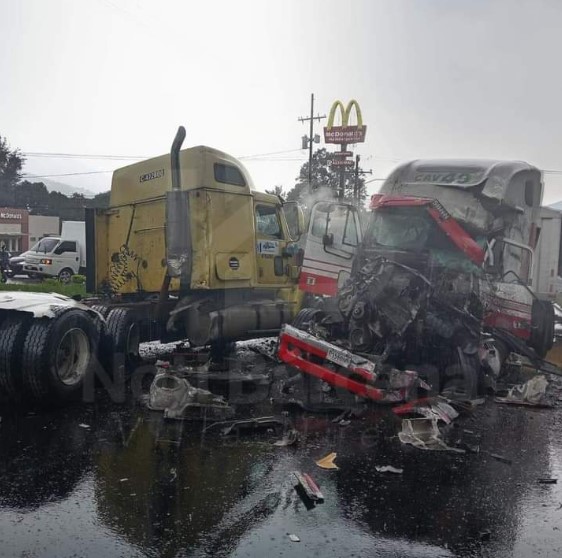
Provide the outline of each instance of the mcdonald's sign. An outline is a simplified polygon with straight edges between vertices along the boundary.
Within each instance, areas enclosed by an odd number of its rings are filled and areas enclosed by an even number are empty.
[[[340,144],[346,144],[361,143],[365,141],[366,131],[366,126],[363,125],[361,110],[356,100],[350,100],[346,108],[341,101],[337,100],[333,104],[330,110],[327,125],[324,129],[324,135],[325,143]],[[355,108],[357,124],[350,126],[349,121],[350,115],[352,108]],[[341,114],[341,126],[334,126],[335,117],[338,108]]]

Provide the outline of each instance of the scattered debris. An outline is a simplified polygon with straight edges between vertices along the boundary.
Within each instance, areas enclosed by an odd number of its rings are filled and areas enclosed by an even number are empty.
[[[557,484],[557,479],[555,478],[541,478],[536,481],[540,484]]]
[[[229,435],[235,431],[236,433],[260,430],[265,429],[274,429],[283,427],[285,423],[280,418],[273,416],[266,416],[260,417],[239,420],[215,422],[203,429],[203,433],[222,426],[221,434],[225,436]]]
[[[126,482],[130,479],[126,478],[122,478],[118,481],[122,483],[122,482]]]
[[[337,457],[337,453],[330,453],[323,458],[317,461],[316,460],[316,465],[324,469],[339,469],[337,465],[334,462],[335,458]]]
[[[291,446],[297,443],[299,436],[298,432],[294,429],[290,429],[285,433],[281,439],[276,441],[273,445],[279,447],[284,447]]]
[[[90,425],[88,424],[82,423],[81,422],[78,426],[85,429],[89,429],[90,427]]]
[[[323,494],[316,483],[309,474],[305,473],[301,473],[295,470],[292,474],[296,478],[297,482],[297,487],[301,487],[304,493],[311,501],[316,502],[323,502],[324,498]]]
[[[434,418],[449,424],[460,415],[444,398],[423,398],[415,400],[393,408],[393,412],[399,416],[409,414],[418,414],[430,419]]]
[[[297,535],[293,534],[289,534],[289,537],[292,542],[300,542],[300,538]]]
[[[450,451],[458,453],[466,453],[463,449],[448,446],[442,438],[441,433],[437,425],[437,419],[433,418],[423,418],[419,419],[404,419],[402,422],[402,431],[397,434],[402,443],[412,445],[420,449],[426,450],[443,451]]]
[[[482,453],[486,453],[487,454],[493,458],[499,461],[510,465],[512,464],[512,460],[501,455],[485,451],[482,451]]]
[[[164,411],[164,418],[182,419],[187,418],[201,418],[201,412],[204,411],[205,416],[210,415],[217,418],[227,418],[234,415],[234,411],[226,402],[223,397],[214,394],[206,390],[194,387],[182,376],[164,368],[160,367],[150,388],[148,407],[152,410]],[[190,410],[196,412],[190,414]]]
[[[400,468],[396,468],[390,465],[386,465],[384,466],[375,466],[376,471],[381,473],[385,473],[402,474],[404,469]]]
[[[541,407],[553,407],[553,402],[552,397],[547,393],[549,385],[548,381],[544,375],[537,375],[523,384],[514,386],[509,389],[506,397],[496,397],[495,401],[500,403]]]

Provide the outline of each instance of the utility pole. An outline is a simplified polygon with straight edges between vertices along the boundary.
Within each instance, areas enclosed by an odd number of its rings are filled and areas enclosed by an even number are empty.
[[[310,125],[309,136],[302,136],[302,145],[304,150],[308,145],[309,153],[308,182],[310,191],[312,189],[312,165],[313,147],[313,143],[320,143],[320,136],[314,134],[314,121],[317,120],[319,121],[327,117],[325,115],[319,116],[321,115],[314,116],[314,95],[312,92],[311,97],[311,102],[310,117],[299,117],[297,121],[304,122],[309,121]]]
[[[345,176],[351,177],[352,176],[354,177],[353,194],[353,203],[359,208],[359,177],[363,175],[372,174],[372,170],[365,171],[360,169],[359,164],[361,155],[357,154],[355,160],[355,166],[353,171],[346,172],[344,169],[341,173],[341,178],[339,199],[343,201],[345,194]],[[376,180],[386,180],[384,179],[373,179]]]

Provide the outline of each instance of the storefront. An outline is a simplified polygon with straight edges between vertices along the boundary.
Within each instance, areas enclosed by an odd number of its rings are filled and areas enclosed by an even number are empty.
[[[9,252],[14,253],[19,253],[28,249],[29,215],[27,210],[14,208],[0,208],[0,245],[4,244]]]

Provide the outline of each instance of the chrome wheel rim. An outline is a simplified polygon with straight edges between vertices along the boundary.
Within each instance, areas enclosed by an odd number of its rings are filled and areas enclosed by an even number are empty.
[[[55,371],[57,376],[63,384],[70,386],[80,383],[86,374],[88,369],[90,353],[88,337],[82,329],[74,328],[67,331],[59,342],[56,353]]]

